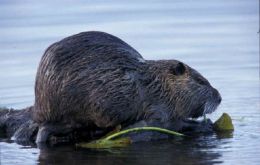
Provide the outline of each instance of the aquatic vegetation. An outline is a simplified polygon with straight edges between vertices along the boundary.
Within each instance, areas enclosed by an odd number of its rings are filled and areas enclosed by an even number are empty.
[[[213,125],[214,130],[219,131],[233,131],[234,129],[234,128],[231,117],[226,113],[223,113],[222,115]]]
[[[119,147],[123,147],[127,146],[132,143],[130,138],[128,137],[117,138],[123,135],[127,134],[131,132],[150,131],[155,131],[171,135],[178,136],[184,136],[186,135],[177,132],[166,129],[161,128],[157,127],[138,127],[136,128],[132,128],[120,131],[105,137],[98,140],[92,141],[88,143],[82,143],[76,144],[77,147],[88,148],[96,148],[94,149],[103,148],[108,148]],[[115,139],[116,137],[117,139]]]

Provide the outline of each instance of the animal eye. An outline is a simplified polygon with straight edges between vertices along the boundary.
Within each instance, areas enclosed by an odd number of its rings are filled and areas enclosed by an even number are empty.
[[[171,73],[178,76],[179,75],[185,74],[184,73],[186,69],[183,63],[180,62],[176,65],[171,67],[170,70]]]

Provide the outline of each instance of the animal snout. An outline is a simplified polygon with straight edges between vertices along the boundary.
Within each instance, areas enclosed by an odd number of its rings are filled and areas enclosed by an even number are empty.
[[[222,98],[220,94],[217,89],[213,88],[213,97],[216,98],[216,101],[219,105],[221,103],[222,99]]]

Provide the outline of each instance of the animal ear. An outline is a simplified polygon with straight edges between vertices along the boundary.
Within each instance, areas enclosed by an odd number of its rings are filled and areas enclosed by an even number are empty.
[[[183,63],[181,62],[179,62],[175,65],[170,67],[170,72],[174,75],[178,75],[176,76],[180,75],[184,74],[184,73],[186,69]]]

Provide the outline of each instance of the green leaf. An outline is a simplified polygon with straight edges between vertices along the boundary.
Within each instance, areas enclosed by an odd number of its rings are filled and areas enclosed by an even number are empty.
[[[99,149],[111,148],[124,147],[125,147],[132,143],[131,142],[130,138],[119,138],[115,140],[109,140],[103,139],[97,140],[87,143],[82,143],[76,144],[76,147],[86,148]]]
[[[234,129],[234,128],[231,117],[226,113],[223,113],[221,117],[214,123],[213,128],[217,131],[233,131]]]

